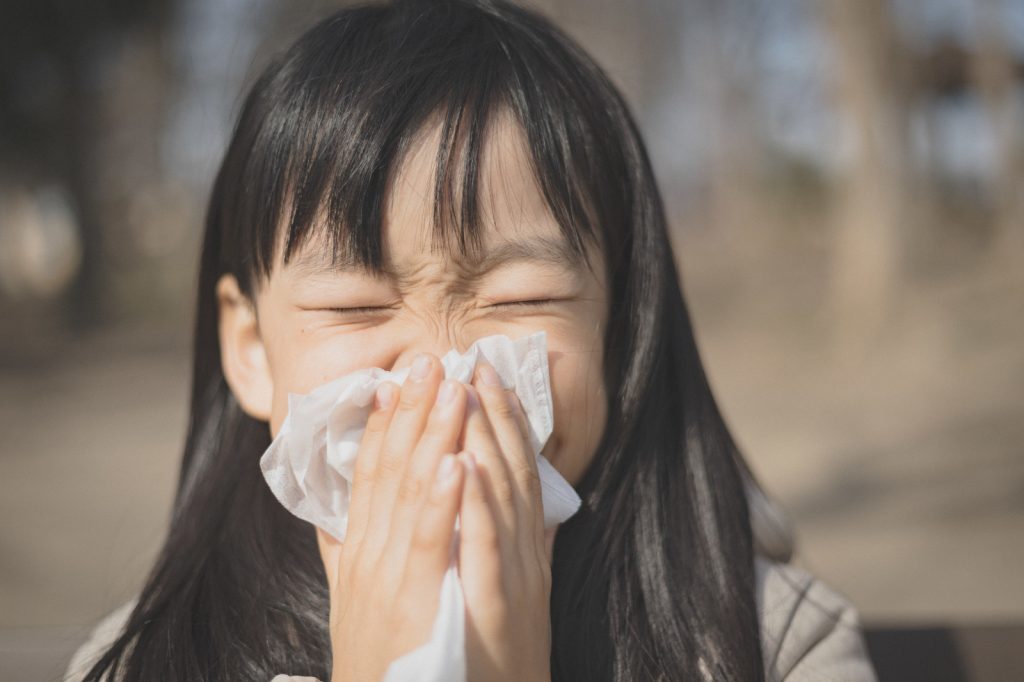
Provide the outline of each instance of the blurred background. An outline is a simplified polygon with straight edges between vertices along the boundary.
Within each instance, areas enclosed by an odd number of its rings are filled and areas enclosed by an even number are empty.
[[[624,91],[642,127],[669,210],[676,253],[707,369],[728,421],[755,471],[795,522],[799,562],[853,599],[867,624],[884,632],[943,636],[961,661],[943,661],[950,679],[1009,679],[1024,663],[1024,333],[1024,0],[538,0],[533,3],[584,44]],[[268,56],[340,3],[321,0],[4,0],[0,5],[0,679],[56,679],[93,622],[135,594],[163,538],[186,424],[190,330],[204,203],[244,91]],[[874,638],[875,653],[909,640]]]

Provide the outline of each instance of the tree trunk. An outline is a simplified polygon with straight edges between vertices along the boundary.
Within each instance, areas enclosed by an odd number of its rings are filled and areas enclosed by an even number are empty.
[[[896,91],[894,79],[898,62],[889,13],[885,0],[829,0],[822,5],[825,27],[835,43],[837,62],[834,85],[834,96],[844,127],[852,139],[852,154],[838,192],[834,216],[837,227],[831,298],[838,346],[842,353],[865,348],[878,333],[897,296],[901,275],[904,237],[900,230],[905,218],[906,193],[904,140],[901,132],[906,119]]]

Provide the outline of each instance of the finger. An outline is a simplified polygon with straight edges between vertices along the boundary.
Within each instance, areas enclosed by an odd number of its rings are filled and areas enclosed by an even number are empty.
[[[540,480],[536,458],[523,425],[526,418],[521,419],[522,412],[518,398],[513,390],[505,388],[495,369],[483,358],[478,365],[473,385],[478,391],[482,405],[498,444],[499,449],[506,459],[511,481],[517,493],[515,507],[518,521],[515,525],[520,545],[525,548],[531,546],[539,558],[543,549],[543,519]]]
[[[499,385],[503,388],[515,407],[515,420],[527,443],[529,443],[531,427],[525,411],[516,393],[514,386],[506,387],[504,381],[497,373],[492,364],[482,356],[477,365],[475,376],[479,376],[482,381],[485,377],[480,374],[493,371],[496,378],[495,385]],[[474,385],[481,382],[474,381]]]
[[[376,555],[386,541],[397,490],[408,461],[422,433],[434,400],[441,377],[441,365],[431,354],[422,354],[417,357],[407,378],[401,388],[396,408],[381,446],[373,476],[373,489],[367,521],[366,536],[363,543]]]
[[[526,414],[516,393],[514,386],[507,387],[503,380],[491,364],[482,356],[476,367],[472,384],[479,390],[490,388],[501,389],[501,393],[509,399],[510,411],[509,417],[521,434],[525,443],[529,444],[530,432],[530,426]]]
[[[516,540],[517,492],[511,480],[508,462],[502,453],[488,418],[484,412],[480,395],[475,386],[467,385],[466,389],[468,397],[465,423],[463,431],[462,447],[474,454],[477,466],[486,471],[486,476],[494,503],[499,526],[503,534],[508,534],[511,540]]]
[[[404,564],[403,587],[409,590],[406,594],[435,594],[450,563],[455,521],[461,505],[464,476],[464,468],[460,460],[453,454],[445,454],[433,473],[429,494],[420,513],[416,520],[409,548],[408,560]]]
[[[388,544],[396,565],[404,565],[410,537],[429,491],[434,474],[443,455],[455,451],[464,420],[466,397],[465,387],[459,382],[449,379],[442,382],[422,436],[407,464],[403,478],[399,486],[392,514]]]
[[[460,511],[459,573],[468,601],[474,601],[474,595],[489,595],[491,599],[503,593],[502,576],[502,541],[493,498],[491,482],[485,470],[473,453],[465,451],[459,454],[466,472],[463,487]]]
[[[380,449],[396,407],[398,392],[398,386],[390,382],[383,382],[377,389],[374,400],[374,405],[362,436],[354,468],[345,543],[352,551],[360,545],[365,534],[373,488],[373,480]]]

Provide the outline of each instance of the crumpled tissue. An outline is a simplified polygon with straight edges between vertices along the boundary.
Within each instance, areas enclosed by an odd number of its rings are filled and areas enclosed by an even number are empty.
[[[377,367],[359,370],[320,386],[306,394],[288,394],[288,414],[259,464],[270,489],[285,508],[343,542],[347,525],[351,483],[358,449],[378,385],[385,381],[403,384],[411,368],[391,372]],[[452,349],[442,358],[445,377],[469,384],[480,356],[492,364],[506,386],[514,387],[529,421],[531,446],[537,457],[545,527],[550,529],[574,515],[582,502],[574,489],[540,453],[553,429],[553,410],[545,331],[514,340],[503,334],[479,338],[463,355]],[[460,682],[466,678],[464,635],[465,605],[457,571],[458,519],[450,563],[442,582],[439,607],[428,642],[390,663],[384,682],[431,681]]]

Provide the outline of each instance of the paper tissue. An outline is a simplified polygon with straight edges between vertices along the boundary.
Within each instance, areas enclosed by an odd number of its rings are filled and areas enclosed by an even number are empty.
[[[393,372],[377,368],[362,369],[320,386],[307,394],[288,394],[288,413],[278,433],[259,462],[270,489],[286,509],[343,541],[347,525],[350,488],[356,456],[377,387],[384,381],[403,384],[410,368]],[[492,365],[507,386],[513,386],[530,424],[530,438],[540,474],[545,527],[550,528],[569,519],[578,509],[582,501],[571,486],[540,453],[553,429],[553,411],[545,331],[514,340],[502,334],[478,339],[463,355],[452,349],[442,359],[445,377],[470,384],[477,361],[482,356]],[[452,561],[442,583],[440,603],[429,642],[391,663],[385,677],[385,682],[430,681],[460,682],[465,679],[464,604],[456,567],[457,541],[453,548]]]

